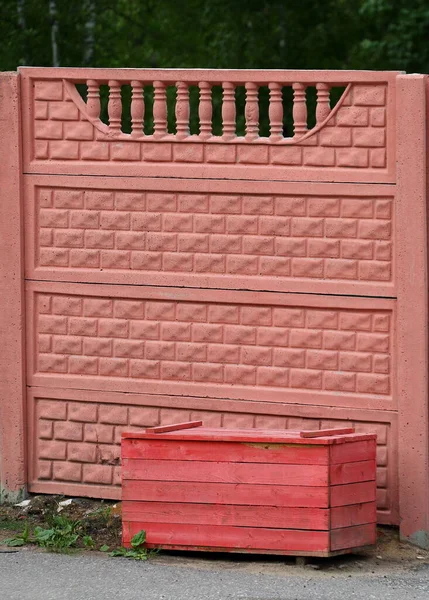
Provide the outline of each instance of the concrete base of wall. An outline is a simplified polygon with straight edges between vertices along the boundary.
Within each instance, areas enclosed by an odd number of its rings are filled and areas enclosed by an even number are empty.
[[[407,536],[400,535],[401,541],[407,542],[420,548],[427,550],[429,550],[429,532],[421,530],[414,533],[410,536],[406,537]]]
[[[27,488],[22,488],[13,491],[1,486],[0,489],[0,504],[10,504],[19,502],[25,499],[28,495]]]

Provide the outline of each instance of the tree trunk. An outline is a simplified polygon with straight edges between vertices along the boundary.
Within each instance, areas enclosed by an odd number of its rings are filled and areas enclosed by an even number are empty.
[[[25,0],[17,0],[17,12],[18,24],[21,34],[23,52],[22,61],[24,65],[28,64],[27,38],[26,30],[25,7]]]
[[[86,20],[85,25],[84,48],[83,64],[86,66],[93,66],[95,45],[95,37],[96,15],[95,0],[85,0],[85,12]]]
[[[57,9],[56,0],[49,0],[49,13],[51,21],[51,37],[52,59],[52,63],[54,67],[59,67],[60,65],[58,46],[58,39],[59,27]]]

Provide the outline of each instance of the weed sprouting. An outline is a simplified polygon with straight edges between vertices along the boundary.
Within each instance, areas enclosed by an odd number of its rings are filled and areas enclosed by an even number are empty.
[[[85,527],[81,520],[72,519],[64,515],[52,514],[46,518],[47,527],[36,526],[31,534],[29,520],[25,522],[23,531],[3,541],[7,546],[12,547],[22,546],[26,544],[34,544],[51,552],[62,553],[69,553],[83,548],[90,549],[95,549],[96,545],[92,537],[85,532]],[[142,530],[131,538],[131,548],[122,547],[111,550],[105,543],[98,549],[103,552],[109,552],[110,557],[121,557],[144,561],[158,551],[148,551],[145,546],[146,538],[146,532]],[[111,512],[109,508],[102,509],[101,517],[107,521],[111,518]]]
[[[126,548],[122,547],[114,550],[110,552],[109,556],[114,557],[119,557],[130,558],[136,560],[145,561],[152,555],[156,553],[156,551],[148,551],[145,546],[146,538],[146,532],[142,530],[134,535],[131,540],[130,544],[132,548]]]
[[[39,526],[34,529],[34,538],[36,544],[49,550],[50,551],[63,553],[68,552],[75,547],[80,536],[81,522],[78,520],[72,520],[65,516],[57,515],[53,515],[50,519],[50,527],[46,529]]]
[[[96,546],[90,535],[82,535],[82,526],[81,521],[71,519],[65,516],[59,515],[51,515],[48,520],[48,528],[44,528],[39,526],[35,527],[31,536],[29,522],[26,522],[23,532],[5,540],[2,542],[8,546],[22,546],[30,542],[51,552],[67,553],[80,546],[79,541],[87,548]]]
[[[28,521],[26,521],[23,531],[10,538],[4,540],[3,543],[10,547],[17,547],[22,546],[32,541],[30,537],[30,530]]]

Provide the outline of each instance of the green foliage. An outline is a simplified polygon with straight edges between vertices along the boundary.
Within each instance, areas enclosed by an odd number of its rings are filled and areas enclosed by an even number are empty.
[[[411,72],[420,72],[427,73],[429,68],[429,46],[427,42],[429,38],[429,6],[426,0],[380,0],[364,0],[361,4],[359,15],[362,20],[363,33],[361,42],[352,49],[351,56],[352,63],[357,65],[366,64],[367,68],[405,70]]]
[[[242,2],[235,0],[188,0],[182,3],[175,0],[86,0],[78,3],[57,1],[58,53],[61,66],[224,68],[338,69],[351,68],[402,69],[427,72],[429,65],[429,6],[426,0],[308,0],[304,3],[300,0],[249,0]],[[21,64],[44,66],[52,65],[52,20],[49,15],[49,3],[44,0],[2,0],[0,8],[1,70],[14,70]],[[152,127],[150,110],[146,119],[147,129]],[[125,125],[129,120],[129,115],[124,115]],[[174,98],[169,96],[169,102],[174,103]]]
[[[95,547],[95,543],[93,539],[90,535],[83,535],[82,538],[83,543],[86,548],[91,549]]]
[[[91,512],[91,516],[94,517],[100,516],[106,523],[110,523],[109,522],[112,516],[112,507],[108,505],[106,506],[102,506]]]
[[[36,527],[34,531],[34,535],[35,543],[53,552],[68,552],[75,547],[80,535],[79,531],[81,527],[81,522],[77,520],[72,520],[67,517],[59,515],[53,515],[51,519],[51,527],[47,529]]]
[[[5,539],[2,543],[10,547],[17,547],[22,546],[30,542],[30,533],[29,524],[27,520],[24,527],[22,532],[10,538]]]
[[[146,533],[143,529],[141,531],[134,535],[132,539],[131,540],[131,544],[132,548],[137,549],[141,547],[145,543],[146,539]]]
[[[0,521],[0,530],[18,530],[18,531],[22,530],[25,525],[24,521],[20,519],[8,518],[1,518]]]
[[[23,531],[10,538],[6,539],[3,543],[10,547],[24,546],[26,544],[34,544],[51,552],[68,553],[79,548],[94,549],[95,543],[92,537],[84,533],[84,524],[79,520],[74,520],[64,515],[52,514],[47,516],[48,527],[36,526],[31,536],[29,521],[26,521]],[[146,532],[142,530],[131,538],[131,548],[129,549],[123,547],[111,550],[108,545],[104,544],[98,549],[103,552],[109,552],[110,557],[123,557],[143,561],[147,560],[155,552],[145,549]],[[107,521],[111,514],[111,507],[99,509],[99,514]]]
[[[82,523],[78,520],[74,520],[62,515],[50,515],[48,518],[49,524],[47,528],[36,526],[31,536],[29,523],[27,520],[22,532],[14,536],[3,541],[3,543],[10,547],[22,546],[29,543],[34,544],[51,552],[67,553],[83,544],[84,547],[90,549],[96,546],[91,536],[82,534]]]
[[[151,554],[144,546],[146,539],[146,532],[143,530],[134,535],[131,541],[131,550],[123,547],[113,550],[108,556],[114,557],[118,557],[131,558],[135,560],[139,560],[143,561],[147,560]]]

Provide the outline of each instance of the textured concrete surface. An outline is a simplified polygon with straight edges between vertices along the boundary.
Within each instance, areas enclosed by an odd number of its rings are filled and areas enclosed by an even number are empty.
[[[345,560],[328,562],[320,569],[296,567],[291,561],[241,558],[228,559],[161,555],[145,563],[116,559],[97,553],[90,553],[72,556],[57,555],[31,550],[25,550],[15,553],[0,553],[0,575],[2,600],[144,600],[334,600],[352,599],[415,600],[426,600],[429,596],[429,565],[398,565],[394,568],[354,562],[352,566]]]
[[[429,527],[428,377],[427,126],[428,76],[369,71],[60,69],[26,67],[0,77],[0,287],[0,370],[0,398],[0,451],[1,495],[15,500],[26,485],[31,493],[53,493],[115,499],[120,497],[119,443],[121,430],[202,418],[206,426],[233,428],[316,428],[354,423],[359,431],[375,431],[378,436],[378,503],[380,523],[401,526],[401,535],[427,548]],[[264,141],[258,138],[258,87],[268,84],[270,135]],[[142,84],[154,82],[154,135],[144,135]],[[189,137],[189,84],[200,86],[200,132]],[[246,141],[236,134],[235,86],[246,86]],[[222,136],[211,128],[210,87],[222,84]],[[283,139],[282,86],[292,87],[293,138]],[[121,86],[131,84],[132,135],[121,131]],[[166,86],[177,86],[177,134],[167,131]],[[306,86],[317,89],[316,126],[307,131]],[[99,85],[109,83],[109,126],[101,121]],[[329,89],[348,85],[335,107],[330,106]],[[75,81],[88,82],[87,103],[77,91]]]

